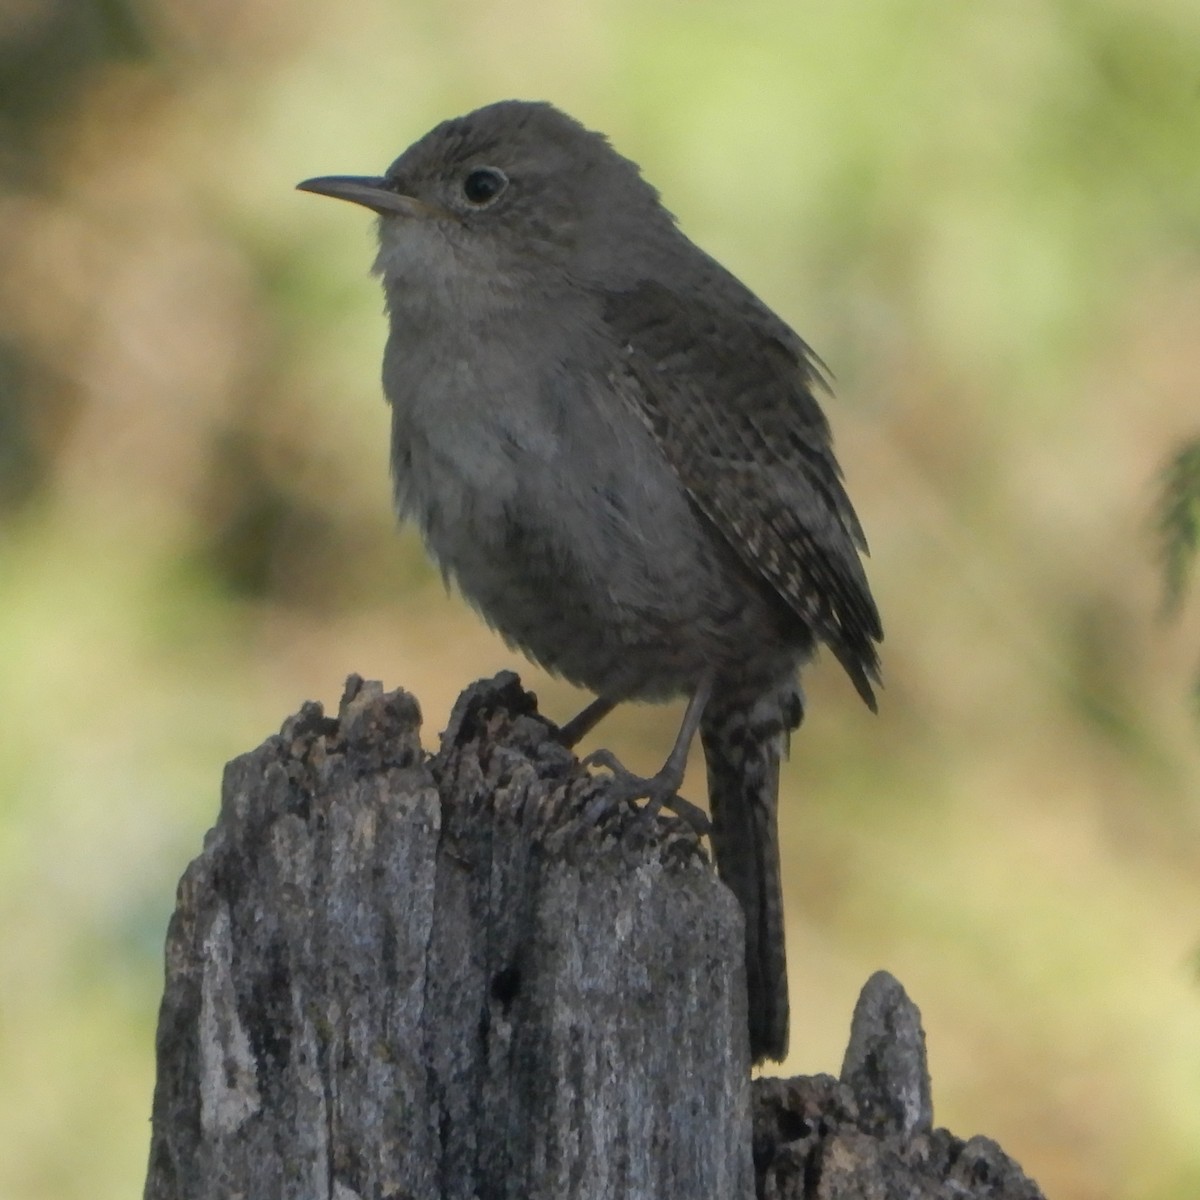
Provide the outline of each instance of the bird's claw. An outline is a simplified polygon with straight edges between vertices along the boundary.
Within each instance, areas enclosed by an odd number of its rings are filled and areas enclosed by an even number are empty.
[[[699,836],[706,836],[712,830],[709,818],[702,809],[677,794],[678,781],[662,774],[651,777],[642,777],[628,770],[610,750],[598,749],[585,757],[581,764],[586,767],[598,766],[608,770],[612,777],[611,788],[619,801],[632,803],[641,800],[645,801],[639,811],[639,823],[652,824],[664,807],[681,819]]]

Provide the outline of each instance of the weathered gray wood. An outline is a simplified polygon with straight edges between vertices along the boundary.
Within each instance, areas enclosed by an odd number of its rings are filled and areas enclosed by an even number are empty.
[[[1041,1194],[994,1142],[935,1130],[920,1014],[893,977],[878,972],[862,989],[840,1077],[749,1080],[742,924],[735,900],[716,879],[690,828],[670,817],[652,824],[607,800],[604,783],[585,774],[512,675],[501,675],[463,693],[436,756],[422,753],[416,700],[352,677],[335,720],[308,704],[273,739],[227,766],[220,818],[182,880],[168,936],[147,1199],[492,1200],[687,1198],[789,1200],[1041,1200]]]
[[[933,1125],[931,1088],[919,1011],[893,976],[878,971],[864,987],[855,1010],[840,1079],[825,1075],[787,1079],[759,1079],[754,1086],[754,1130],[757,1195],[764,1200],[1044,1200],[1041,1191],[995,1143],[981,1136],[965,1141]]]
[[[609,805],[602,781],[592,780],[556,742],[514,676],[502,675],[463,694],[436,757],[420,751],[418,707],[410,696],[351,679],[336,720],[309,704],[259,749],[228,764],[219,821],[182,881],[169,933],[146,1198],[210,1197],[453,1200],[460,1198],[745,1197],[753,1194],[742,926],[736,903],[712,872],[692,832],[671,818],[649,828],[630,810]]]

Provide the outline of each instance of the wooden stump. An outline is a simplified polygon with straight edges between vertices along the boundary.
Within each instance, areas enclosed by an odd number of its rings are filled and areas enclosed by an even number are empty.
[[[665,815],[650,823],[581,768],[512,674],[502,674],[463,693],[436,756],[421,751],[417,701],[352,676],[335,719],[309,703],[260,748],[228,764],[218,822],[181,882],[167,943],[146,1200],[384,1200],[658,1200],[797,1200],[1040,1200],[1040,1192],[993,1143],[935,1131],[919,1013],[890,975],[873,975],[860,999],[840,1080],[825,1076],[750,1081],[741,914],[688,826]]]
[[[410,696],[351,679],[336,720],[309,704],[275,737],[227,767],[220,819],[183,879],[169,933],[147,1197],[390,1197],[419,1198],[748,1196],[753,1192],[741,913],[708,865],[694,834],[672,819],[645,829],[634,812],[608,803],[604,782],[583,772],[511,674],[465,692],[435,758],[419,749],[419,708]]]

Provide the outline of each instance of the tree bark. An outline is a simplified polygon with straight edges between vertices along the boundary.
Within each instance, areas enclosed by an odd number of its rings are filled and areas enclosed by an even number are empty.
[[[464,692],[435,756],[421,751],[417,701],[351,676],[336,719],[309,703],[261,747],[227,765],[218,822],[182,879],[168,936],[146,1200],[246,1197],[250,1200],[501,1200],[694,1198],[797,1200],[1040,1200],[1040,1192],[993,1143],[934,1130],[920,1014],[890,975],[872,976],[859,1000],[842,1075],[750,1081],[742,922],[736,901],[717,879],[690,825],[666,814],[653,820],[610,799],[604,780],[585,773],[511,673]]]

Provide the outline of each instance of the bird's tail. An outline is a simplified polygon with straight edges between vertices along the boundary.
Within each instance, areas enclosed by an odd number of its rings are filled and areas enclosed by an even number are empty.
[[[785,1057],[788,1040],[788,1001],[784,921],[777,823],[779,771],[789,733],[799,725],[803,707],[797,687],[790,683],[785,687],[752,694],[724,692],[718,685],[704,712],[700,733],[707,764],[712,831],[711,841],[719,875],[741,903],[745,920],[750,1048],[754,1062]]]

